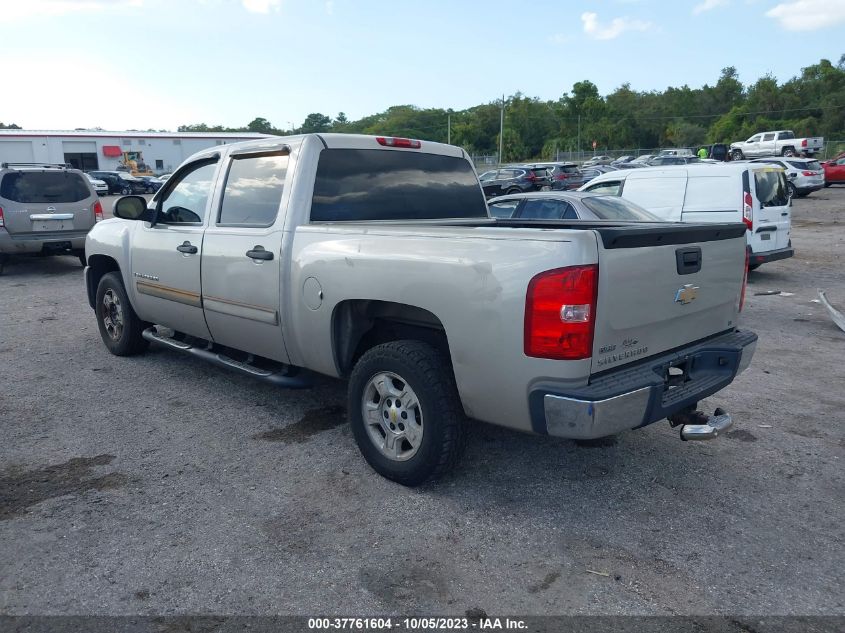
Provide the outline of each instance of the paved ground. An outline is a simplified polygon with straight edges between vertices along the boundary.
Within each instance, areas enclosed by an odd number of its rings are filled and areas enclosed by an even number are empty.
[[[681,443],[665,422],[621,436],[614,445],[586,450],[568,441],[528,436],[476,424],[462,469],[444,481],[411,491],[376,477],[359,456],[343,416],[344,385],[330,382],[310,392],[280,391],[158,348],[137,359],[119,359],[106,353],[85,299],[80,264],[70,257],[12,262],[0,280],[0,611],[9,614],[450,613],[481,609],[489,613],[772,614],[845,614],[843,547],[845,338],[813,300],[818,286],[845,307],[845,188],[823,190],[795,203],[793,240],[799,255],[753,272],[743,323],[761,336],[752,368],[706,406],[724,405],[739,419],[736,429],[712,444]],[[758,295],[774,289],[791,295]]]

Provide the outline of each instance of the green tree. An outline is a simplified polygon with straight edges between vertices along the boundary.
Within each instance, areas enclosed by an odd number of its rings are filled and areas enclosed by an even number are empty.
[[[331,119],[329,116],[318,113],[312,113],[307,116],[299,130],[299,132],[304,134],[309,133],[319,133],[329,131],[331,124]]]

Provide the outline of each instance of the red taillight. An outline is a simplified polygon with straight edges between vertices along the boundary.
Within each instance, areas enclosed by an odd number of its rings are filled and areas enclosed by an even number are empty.
[[[395,137],[377,137],[376,140],[381,145],[390,147],[407,148],[419,149],[421,146],[421,142],[417,140]]]
[[[2,207],[0,207],[0,227],[4,227],[5,226],[5,222],[4,218],[3,211]]]
[[[805,176],[813,176],[817,175],[817,173],[812,171],[804,171],[801,173]]]
[[[564,172],[557,175],[555,177],[556,180],[564,180],[568,178],[569,176],[568,174]]]
[[[95,222],[102,221],[104,219],[103,208],[101,203],[98,199],[93,205],[93,209],[95,217]]]
[[[808,143],[807,144],[807,139],[803,139],[801,145],[802,147],[806,147]]]
[[[745,192],[743,198],[743,220],[748,230],[753,230],[753,200],[751,195],[749,192]]]
[[[598,269],[596,265],[561,268],[538,274],[529,283],[526,298],[524,326],[524,352],[527,356],[563,360],[577,360],[591,357],[593,342],[597,291]]]
[[[743,278],[740,297],[738,310],[741,312],[744,306],[746,291],[748,274],[749,264],[749,251],[746,247],[745,258],[745,263],[743,271]]]

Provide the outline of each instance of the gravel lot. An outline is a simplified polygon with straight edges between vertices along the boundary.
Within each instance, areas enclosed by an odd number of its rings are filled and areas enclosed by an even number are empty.
[[[613,445],[588,450],[568,441],[529,436],[475,423],[463,466],[446,480],[411,491],[376,476],[359,455],[343,417],[344,385],[330,381],[309,392],[285,392],[159,348],[133,360],[112,357],[101,344],[76,257],[13,260],[0,280],[0,614],[318,614],[463,613],[476,608],[491,614],[845,614],[843,545],[845,436],[845,336],[814,300],[816,288],[827,288],[830,299],[845,308],[845,187],[833,187],[795,201],[793,223],[794,259],[767,265],[751,274],[743,325],[761,336],[751,369],[705,405],[726,407],[738,421],[733,431],[713,443],[681,443],[665,422],[621,436]],[[793,295],[760,295],[773,289]]]

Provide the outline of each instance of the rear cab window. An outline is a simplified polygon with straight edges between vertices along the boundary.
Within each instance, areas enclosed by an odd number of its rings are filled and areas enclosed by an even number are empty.
[[[79,173],[56,171],[30,171],[10,172],[5,174],[0,185],[0,197],[14,202],[47,204],[52,203],[70,203],[79,202],[94,195],[89,185]]]
[[[500,218],[512,218],[520,202],[520,199],[515,200],[507,200],[488,204],[491,217]]]
[[[468,161],[456,157],[399,150],[339,149],[324,149],[320,155],[315,180],[310,219],[315,222],[423,220],[479,218],[489,218],[486,203],[474,171]]]

